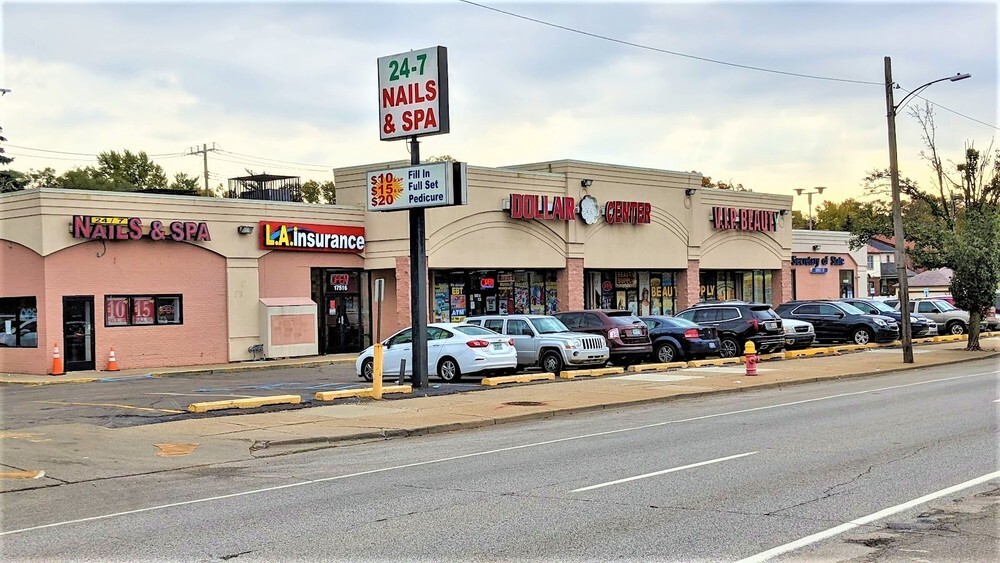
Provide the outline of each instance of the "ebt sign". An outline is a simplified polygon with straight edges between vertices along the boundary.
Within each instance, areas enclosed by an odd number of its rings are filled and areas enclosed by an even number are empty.
[[[378,58],[380,114],[380,139],[384,141],[415,136],[449,133],[449,116],[447,70],[447,48],[440,46]]]

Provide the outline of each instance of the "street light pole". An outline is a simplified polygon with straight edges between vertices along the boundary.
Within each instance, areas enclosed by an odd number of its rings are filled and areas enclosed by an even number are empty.
[[[817,194],[821,194],[827,188],[823,186],[815,187],[815,191],[809,192],[804,192],[804,189],[800,188],[795,189],[796,193],[800,196],[804,194],[807,195],[808,209],[809,211],[808,230],[813,230],[813,218],[812,195]]]
[[[939,79],[927,83],[914,90],[902,99],[898,105],[893,100],[893,83],[891,71],[891,57],[884,57],[886,99],[892,200],[893,214],[893,225],[895,244],[895,257],[899,282],[899,296],[901,317],[900,338],[902,346],[904,363],[914,363],[911,335],[911,329],[905,242],[905,237],[901,213],[901,204],[897,152],[895,118],[899,109],[903,107],[907,101],[932,84],[946,80],[957,81],[971,77],[967,73]]]

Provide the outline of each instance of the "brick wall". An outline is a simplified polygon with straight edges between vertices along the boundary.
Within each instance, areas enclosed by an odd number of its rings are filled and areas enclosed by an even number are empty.
[[[557,295],[559,311],[580,310],[584,308],[584,261],[580,258],[569,258],[565,269],[559,270],[557,274]]]
[[[700,301],[700,273],[699,262],[695,260],[689,260],[687,270],[678,272],[676,278],[676,290],[677,307],[676,311],[680,311],[692,306]]]
[[[792,268],[790,260],[782,261],[782,269],[772,273],[772,282],[773,286],[772,293],[772,305],[776,306],[788,301],[792,300]]]

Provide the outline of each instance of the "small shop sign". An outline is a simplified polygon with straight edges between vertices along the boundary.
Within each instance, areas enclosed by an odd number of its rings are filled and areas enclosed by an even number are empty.
[[[710,219],[715,229],[724,230],[735,230],[765,232],[777,232],[779,211],[714,206]]]
[[[368,194],[366,207],[370,211],[390,211],[414,208],[430,208],[465,204],[467,200],[466,164],[455,162],[441,162],[394,169],[368,172],[367,177]]]
[[[791,266],[809,266],[813,267],[826,266],[843,266],[845,263],[845,258],[840,256],[810,257],[798,257],[793,255],[791,259]]]
[[[151,221],[147,230],[145,229],[141,219],[137,217],[73,216],[71,233],[73,238],[96,240],[136,240],[147,238],[155,241],[166,240],[185,242],[211,241],[209,229],[205,222],[175,221],[166,224],[158,220]]]
[[[362,253],[365,248],[365,227],[333,225],[320,225],[300,223],[271,221],[261,221],[259,225],[260,237],[260,248],[267,250],[293,250],[342,253]]]

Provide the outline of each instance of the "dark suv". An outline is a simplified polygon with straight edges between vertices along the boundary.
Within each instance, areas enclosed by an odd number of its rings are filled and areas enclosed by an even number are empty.
[[[622,367],[639,363],[652,353],[652,345],[646,324],[628,310],[586,310],[584,311],[570,311],[553,314],[572,331],[603,335],[607,342],[611,362]]]
[[[747,341],[753,342],[757,353],[762,354],[780,351],[784,346],[784,332],[781,319],[769,305],[739,301],[721,301],[700,303],[675,315],[703,326],[716,327],[720,338],[720,356],[724,358],[736,357],[742,355]]]
[[[846,298],[839,301],[852,305],[867,314],[890,317],[896,321],[901,331],[902,327],[902,313],[882,302],[876,300],[857,298]],[[928,336],[934,336],[938,334],[938,327],[936,322],[922,315],[910,314],[911,326],[911,337],[920,338]]]
[[[813,323],[818,342],[832,342],[845,341],[863,345],[875,342],[891,342],[899,339],[899,328],[895,320],[889,317],[870,315],[851,305],[843,302],[820,300],[811,300],[807,301],[793,301],[781,304],[777,309],[778,314],[785,318],[795,319]]]

